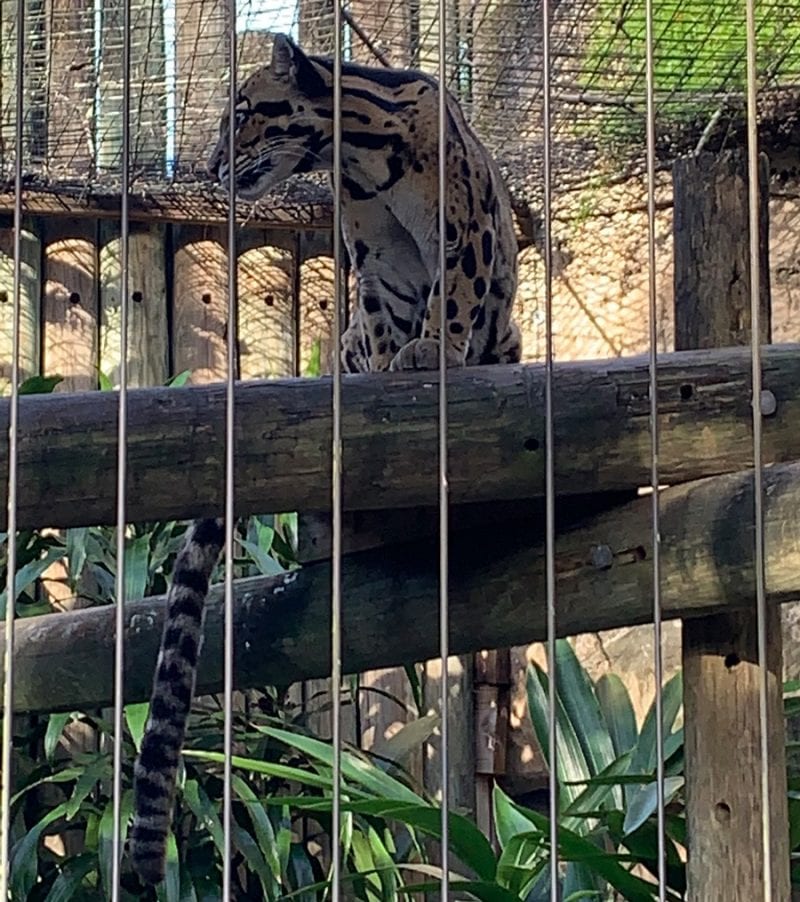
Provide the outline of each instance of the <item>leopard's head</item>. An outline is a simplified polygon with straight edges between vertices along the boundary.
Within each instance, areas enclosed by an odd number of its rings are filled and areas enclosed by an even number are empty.
[[[271,62],[247,78],[239,88],[232,124],[227,107],[221,118],[219,139],[208,162],[208,173],[224,185],[228,185],[230,166],[229,150],[230,128],[234,128],[234,175],[237,194],[246,200],[255,200],[292,175],[330,167],[331,107],[332,90],[328,71],[318,60],[308,57],[287,35],[275,35]]]

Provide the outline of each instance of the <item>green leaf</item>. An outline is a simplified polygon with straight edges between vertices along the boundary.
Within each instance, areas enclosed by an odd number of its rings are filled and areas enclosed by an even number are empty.
[[[573,725],[566,713],[557,694],[555,718],[557,757],[557,776],[562,785],[562,790],[559,794],[561,806],[566,808],[580,793],[572,784],[576,782],[584,782],[594,775],[585,757]],[[536,735],[545,759],[549,763],[549,731],[550,727],[548,689],[549,683],[547,674],[534,664],[530,664],[527,671],[527,694],[529,711]],[[576,822],[568,822],[577,829],[590,830],[592,825]]]
[[[98,862],[96,854],[90,853],[83,853],[66,860],[60,874],[56,879],[46,897],[45,902],[71,902],[82,897],[82,887],[86,877],[97,869]]]
[[[129,704],[124,707],[124,713],[127,725],[132,737],[137,753],[139,752],[146,724],[147,717],[149,712],[149,702],[141,702],[143,703]]]
[[[495,789],[492,799],[496,833],[501,849],[505,849],[514,837],[518,835],[528,833],[530,829],[530,821],[518,811],[506,794]]]
[[[97,368],[99,389],[102,391],[113,391],[114,387],[111,378],[98,367]]]
[[[90,761],[82,771],[77,781],[71,797],[66,803],[65,811],[67,820],[71,820],[78,812],[81,806],[98,781],[108,775],[111,769],[111,762],[109,756],[104,754],[99,754]]]
[[[21,382],[18,388],[18,395],[46,394],[52,393],[57,385],[64,381],[64,377],[59,375],[49,376],[44,376],[34,375]]]
[[[432,713],[415,719],[403,725],[395,734],[388,738],[378,740],[369,751],[373,756],[395,762],[403,762],[412,751],[418,748],[428,740],[440,723],[440,718],[438,714]]]
[[[74,718],[78,716],[76,713],[55,713],[49,715],[47,727],[43,743],[46,761],[51,761],[59,742],[65,726]]]
[[[114,820],[113,801],[109,799],[103,811],[98,830],[98,854],[102,886],[105,887],[108,897],[111,898],[113,855],[113,838]],[[133,811],[133,792],[131,788],[123,793],[120,806],[120,843],[124,847]]]
[[[125,601],[131,601],[141,599],[145,596],[149,578],[150,542],[150,535],[144,534],[127,541],[125,545],[124,579],[125,591]]]
[[[321,339],[317,338],[313,343],[311,351],[304,375],[308,377],[319,377],[321,374]]]
[[[54,562],[64,557],[64,549],[60,547],[50,547],[43,556],[33,560],[16,571],[14,583],[15,600],[19,597],[23,590],[42,575]],[[7,595],[7,589],[3,588],[0,594],[0,619],[5,618]]]
[[[342,775],[368,792],[385,799],[408,802],[414,804],[424,804],[423,799],[402,783],[387,774],[365,759],[350,753],[342,756]],[[333,750],[332,746],[314,738],[276,728],[256,725],[257,730],[297,750],[329,767],[333,767]]]
[[[167,837],[165,878],[157,888],[157,896],[158,902],[182,902],[181,878],[177,844],[174,834],[171,829]]]
[[[62,803],[52,809],[35,824],[29,828],[12,850],[11,854],[10,875],[11,898],[15,900],[25,900],[36,882],[38,869],[38,851],[39,841],[43,831],[52,823],[65,815],[66,804]]]
[[[89,533],[88,527],[74,527],[66,530],[65,535],[65,542],[68,570],[71,584],[74,586],[80,578],[87,559],[87,541]]]
[[[238,542],[243,549],[248,553],[258,567],[262,575],[271,576],[282,574],[286,571],[276,559],[269,555],[268,550],[255,543],[249,541],[245,539],[239,538]]]
[[[500,886],[489,882],[473,881],[451,878],[449,885],[452,892],[463,892],[468,893],[481,902],[520,902],[519,897]],[[413,884],[398,888],[398,892],[405,894],[428,893],[435,894],[441,890],[441,882],[428,882],[419,884]]]
[[[651,816],[657,811],[657,783],[654,782],[644,787],[634,795],[630,805],[626,811],[623,828],[624,835],[629,835],[637,829]],[[673,776],[664,778],[664,805],[668,805],[684,785],[684,776]]]
[[[556,642],[556,667],[558,696],[570,721],[592,775],[599,773],[610,765],[617,758],[609,731],[593,689],[592,684],[569,642],[563,638]]]
[[[595,685],[595,692],[618,757],[634,749],[637,742],[638,734],[634,709],[627,689],[618,675],[609,673],[601,676]]]
[[[192,779],[185,782],[183,793],[183,797],[187,805],[195,816],[199,824],[208,830],[220,854],[224,855],[225,850],[224,831],[217,812],[206,793],[197,780]]]
[[[258,878],[262,888],[264,899],[270,899],[274,897],[272,890],[273,874],[266,861],[264,855],[252,836],[237,823],[232,820],[231,825],[231,842],[241,853],[246,862],[248,867]]]
[[[181,387],[185,386],[191,377],[193,371],[186,369],[168,379],[164,386],[171,387]]]
[[[238,774],[233,774],[231,780],[233,790],[244,804],[252,823],[256,839],[276,881],[280,881],[282,872],[279,850],[271,821],[264,807],[250,786]]]
[[[648,711],[642,726],[639,738],[631,763],[631,770],[636,773],[642,773],[653,772],[656,766],[656,707],[654,702]],[[666,740],[670,733],[682,704],[682,675],[679,671],[665,684],[662,694],[663,726],[663,734]]]
[[[611,787],[620,786],[626,777],[630,762],[631,754],[630,752],[623,755],[614,761],[603,771],[589,781],[586,789],[577,796],[564,811],[564,815],[577,816],[585,816],[590,812],[595,812],[600,809],[607,799],[611,792]]]

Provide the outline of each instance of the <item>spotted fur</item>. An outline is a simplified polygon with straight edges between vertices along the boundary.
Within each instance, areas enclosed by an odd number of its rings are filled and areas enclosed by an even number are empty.
[[[349,372],[437,368],[439,363],[441,299],[438,265],[438,84],[421,72],[365,67],[344,63],[342,105],[343,170],[342,229],[358,287],[356,305],[341,346],[343,368]],[[517,362],[520,358],[519,332],[509,316],[516,285],[516,242],[509,198],[496,165],[465,120],[456,100],[447,94],[447,270],[444,278],[447,320],[446,355],[449,366]],[[178,763],[194,688],[208,582],[223,543],[222,520],[202,520],[193,526],[177,559],[152,694],[150,713],[135,771],[135,812],[130,841],[133,867],[146,883],[163,880]],[[239,90],[235,119],[235,178],[238,195],[254,200],[293,174],[332,169],[332,61],[305,54],[286,36],[277,35],[271,63],[247,79]],[[209,172],[226,185],[228,178],[229,119],[223,115],[218,144],[209,162]]]
[[[425,73],[342,63],[342,231],[358,287],[356,305],[341,348],[344,367],[349,371],[382,371],[388,369],[426,369],[438,367],[442,295],[440,291],[438,217],[438,85]],[[447,192],[447,267],[444,294],[447,318],[446,355],[450,366],[519,361],[520,335],[510,316],[516,284],[516,242],[509,196],[495,162],[467,123],[455,98],[448,93],[446,142]],[[272,62],[249,77],[238,91],[234,122],[223,116],[217,145],[209,162],[209,172],[226,185],[229,171],[229,127],[235,128],[235,181],[239,196],[255,199],[294,174],[331,170],[333,161],[332,60],[304,54],[287,36],[279,35],[274,40]]]

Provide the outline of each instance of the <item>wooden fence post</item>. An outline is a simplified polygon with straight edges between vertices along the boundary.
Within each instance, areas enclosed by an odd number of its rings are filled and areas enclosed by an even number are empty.
[[[23,224],[22,237],[20,340],[20,376],[22,380],[38,372],[40,351],[40,321],[41,276],[40,272],[41,246],[38,234],[33,223],[27,222]],[[0,223],[0,393],[5,393],[10,387],[12,357],[14,314],[14,234],[11,220],[4,218]]]
[[[782,705],[782,648],[779,605],[768,608],[768,704],[770,759],[763,763],[760,750],[759,681],[755,609],[685,621],[683,633],[683,647],[688,863],[688,899],[692,902],[763,898],[764,870],[760,776],[762,767],[769,768],[772,884],[772,899],[782,902],[789,899],[789,860],[784,731]],[[708,154],[678,160],[674,165],[675,329],[676,350],[750,344],[750,308],[747,171],[744,154],[728,153],[718,157]],[[761,281],[759,294],[762,333],[757,339],[769,343],[770,325],[768,249],[768,171],[764,157],[760,162]]]

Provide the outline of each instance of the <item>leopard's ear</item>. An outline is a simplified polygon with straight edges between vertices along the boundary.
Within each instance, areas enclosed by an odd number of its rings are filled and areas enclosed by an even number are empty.
[[[294,42],[287,34],[277,34],[274,39],[273,46],[271,68],[274,75],[288,80],[294,84],[301,92],[310,97],[318,96],[331,92],[325,81],[321,67],[309,58]]]

